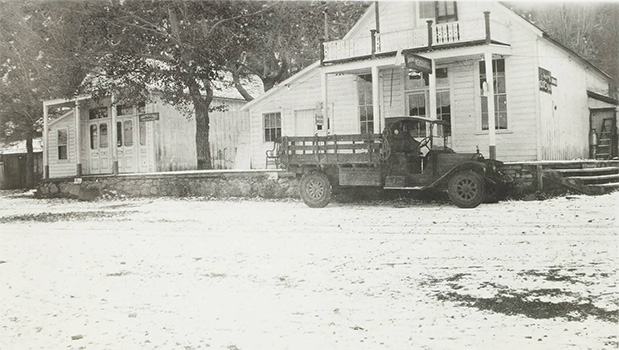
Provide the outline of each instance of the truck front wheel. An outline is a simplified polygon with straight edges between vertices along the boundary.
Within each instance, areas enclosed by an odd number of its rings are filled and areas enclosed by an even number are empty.
[[[332,190],[330,182],[327,176],[323,173],[313,172],[315,173],[306,174],[301,178],[300,187],[300,195],[305,204],[313,208],[321,208],[326,206],[330,202]]]
[[[472,208],[476,207],[484,200],[485,194],[485,182],[482,176],[473,171],[463,171],[455,174],[450,180],[448,184],[448,194],[452,202],[457,206],[461,208]]]

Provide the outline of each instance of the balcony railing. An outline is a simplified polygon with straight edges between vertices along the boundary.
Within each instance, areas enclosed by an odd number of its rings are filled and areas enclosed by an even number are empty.
[[[427,26],[400,31],[380,33],[371,32],[370,36],[346,40],[340,40],[325,42],[322,46],[322,62],[332,62],[356,58],[366,57],[408,49],[423,48],[439,48],[443,46],[480,42],[488,43],[492,42],[509,43],[509,28],[501,23],[489,20],[488,14],[484,20],[454,22],[439,24],[433,24],[429,21]]]

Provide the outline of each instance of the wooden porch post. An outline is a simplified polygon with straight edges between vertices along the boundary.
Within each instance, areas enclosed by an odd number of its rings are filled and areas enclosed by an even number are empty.
[[[44,176],[45,179],[49,179],[50,176],[49,171],[49,157],[48,126],[48,106],[44,101],[43,116],[43,154]]]
[[[115,107],[115,98],[113,94],[111,97],[111,110],[112,108],[111,115],[111,140],[110,145],[112,146],[111,150],[112,162],[112,172],[115,176],[119,174],[118,154],[117,137],[117,125],[116,127],[117,119],[117,110]]]
[[[489,154],[489,159],[496,159],[496,140],[495,119],[494,78],[494,73],[492,67],[492,53],[489,51],[484,54],[485,64],[487,92],[486,91],[487,96],[488,110],[488,120]]]
[[[327,90],[328,84],[327,73],[321,71],[321,82],[322,90],[321,88],[322,96],[322,107],[323,119],[326,124],[325,130],[327,134],[334,129],[333,120],[329,119],[328,112],[328,106],[327,108],[328,101],[328,97]]]
[[[436,84],[435,65],[434,58],[431,61],[431,73],[428,75],[429,79],[429,92],[428,107],[429,113],[428,117],[433,120],[437,119],[437,107],[436,88]],[[432,128],[432,136],[438,136],[438,128]]]
[[[75,118],[75,135],[76,157],[76,176],[81,178],[82,174],[81,153],[81,145],[80,110],[80,102],[76,98],[74,110]]]
[[[373,134],[381,134],[380,116],[380,112],[379,89],[379,74],[377,66],[371,66],[372,86],[372,95],[373,117]]]

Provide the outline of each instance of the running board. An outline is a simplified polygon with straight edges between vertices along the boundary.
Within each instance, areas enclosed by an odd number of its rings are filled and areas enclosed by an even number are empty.
[[[425,186],[416,186],[414,187],[385,187],[382,189],[389,190],[423,190],[428,188]]]

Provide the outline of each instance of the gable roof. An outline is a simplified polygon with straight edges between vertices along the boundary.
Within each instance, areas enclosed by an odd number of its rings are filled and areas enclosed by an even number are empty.
[[[320,61],[316,61],[290,77],[276,85],[268,91],[242,106],[241,110],[245,111],[259,102],[281,90],[283,87],[287,87],[295,81],[299,79],[320,66]]]

